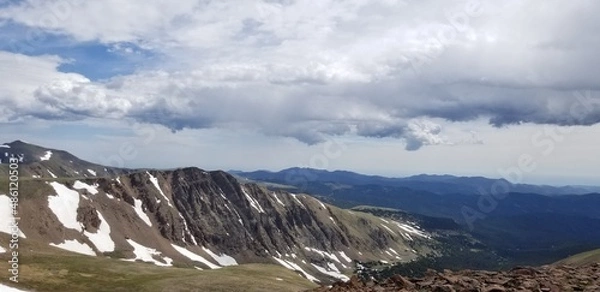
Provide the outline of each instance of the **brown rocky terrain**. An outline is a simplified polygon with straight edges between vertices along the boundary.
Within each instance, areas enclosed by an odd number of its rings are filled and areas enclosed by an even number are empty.
[[[349,282],[338,282],[329,287],[323,287],[312,290],[314,292],[358,292],[411,291],[428,291],[443,292],[462,291],[485,292],[542,291],[554,292],[571,291],[583,291],[596,292],[600,291],[600,262],[581,266],[553,265],[538,267],[520,267],[507,271],[475,271],[469,270],[455,271],[445,270],[440,273],[430,269],[423,278],[407,278],[397,275],[387,279],[383,282],[377,283],[372,281],[364,282],[354,275]]]

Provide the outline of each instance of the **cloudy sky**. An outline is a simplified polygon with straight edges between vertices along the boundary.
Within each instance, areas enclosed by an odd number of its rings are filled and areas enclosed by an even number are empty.
[[[295,166],[350,170],[367,173],[398,176],[422,173],[446,173],[510,178],[514,181],[556,184],[600,184],[600,57],[600,1],[590,0],[510,0],[502,1],[480,0],[267,0],[257,1],[165,0],[93,1],[81,0],[0,0],[0,131],[3,143],[17,139],[69,151],[87,160],[116,166],[139,167],[172,167],[193,165],[208,169],[278,169]]]

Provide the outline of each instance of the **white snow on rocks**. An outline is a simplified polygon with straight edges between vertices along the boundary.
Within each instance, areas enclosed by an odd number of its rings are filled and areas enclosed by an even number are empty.
[[[94,195],[96,195],[98,192],[97,187],[99,186],[95,185],[92,186],[78,180],[73,184],[73,188],[76,189],[80,190],[83,189],[87,190],[88,192]]]
[[[305,207],[302,202],[298,199],[296,194],[291,194],[291,195],[295,201],[303,207]]]
[[[192,243],[193,241],[194,245],[198,245],[198,244],[195,238],[192,234],[189,229],[186,221],[184,217],[179,212],[179,216],[182,220],[184,225],[184,234],[182,234],[184,240],[185,242],[185,233],[187,233],[192,240]]]
[[[238,264],[234,258],[229,256],[225,254],[217,255],[210,250],[210,249],[203,247],[203,250],[216,261],[222,266],[231,266],[238,265]]]
[[[136,257],[133,259],[125,259],[125,261],[129,261],[134,262],[132,261],[140,260],[144,262],[148,262],[153,263],[158,266],[167,267],[172,266],[172,259],[168,257],[161,257],[162,253],[153,248],[149,248],[140,244],[136,242],[131,239],[127,239],[127,241],[134,249],[134,253]],[[157,256],[162,258],[164,262],[156,260],[153,256]]]
[[[134,198],[134,203],[135,205],[133,207],[138,216],[149,226],[150,226],[151,228],[152,224],[150,219],[144,211],[142,205],[142,201]]]
[[[64,240],[66,241],[60,244],[56,244],[50,243],[49,245],[66,250],[77,253],[92,256],[96,256],[96,254],[90,246],[84,243],[81,243],[76,240],[72,239],[74,240]]]
[[[23,290],[15,288],[1,284],[0,285],[0,291],[5,292],[28,292],[25,290]]]
[[[329,263],[328,268],[324,268],[315,264],[310,264],[315,268],[321,273],[329,276],[343,281],[347,281],[351,279],[347,276],[341,273],[340,272],[333,264]]]
[[[48,196],[48,206],[53,212],[64,227],[74,229],[78,231],[82,231],[82,224],[77,221],[77,210],[79,206],[80,194],[76,191],[72,190],[57,182],[51,182],[50,184],[54,189],[57,195],[55,196]]]
[[[90,169],[87,169],[87,172],[94,176],[98,175],[97,174],[96,172]]]
[[[42,161],[46,161],[50,159],[53,153],[51,152],[53,151],[47,151],[46,150],[45,155],[41,156],[40,159]]]
[[[291,270],[294,271],[298,271],[304,275],[307,279],[313,282],[320,282],[319,280],[305,271],[299,266],[295,263],[290,261],[283,260],[276,257],[273,257],[277,262],[286,268]]]
[[[408,225],[396,222],[396,223],[398,226],[398,227],[407,232],[418,236],[426,238],[431,238],[427,234],[421,231],[420,231],[413,227]]]
[[[0,144],[0,148],[11,148],[10,145]]]
[[[274,193],[272,193],[275,198],[277,202],[278,203],[283,206],[285,207],[285,205],[279,198],[276,193],[272,192]]]
[[[9,223],[14,221],[12,214],[12,204],[10,199],[7,195],[3,194],[0,197],[0,232],[10,234],[12,234],[11,227]],[[23,238],[27,238],[20,229],[19,230],[19,236]]]
[[[8,251],[1,246],[0,247],[0,254],[2,253],[6,253],[4,252]]]
[[[58,177],[49,170],[46,171],[54,178],[56,178]]]
[[[347,256],[344,251],[340,251],[338,252],[340,255],[346,262],[351,263],[352,261],[352,259]]]
[[[255,209],[260,213],[265,213],[264,209],[261,206],[258,201],[251,197],[246,191],[244,187],[241,188],[243,193],[249,202],[251,206]]]
[[[322,209],[326,210],[327,208],[326,207],[321,201],[317,200],[317,201],[320,205]]]
[[[341,262],[335,254],[331,253],[330,253],[313,248],[308,247],[304,247],[305,250],[314,252],[320,255],[324,258],[327,257],[339,263],[341,263]]]
[[[396,235],[396,233],[388,227],[386,225],[382,224],[380,225],[385,228],[388,232],[394,235]]]
[[[148,172],[146,172],[148,175],[150,180],[155,187],[166,200],[169,206],[172,207],[173,207],[169,199],[164,193],[160,187],[159,183],[157,178]]]
[[[95,233],[87,232],[89,231],[84,231],[84,233],[100,252],[110,252],[114,251],[115,247],[115,243],[113,241],[110,236],[111,230],[110,226],[100,212],[96,210],[98,216],[101,221],[100,225],[98,229]]]
[[[175,250],[176,250],[181,254],[191,260],[194,261],[203,263],[211,269],[217,269],[221,268],[221,267],[212,263],[201,256],[194,253],[186,249],[186,248],[171,244]]]

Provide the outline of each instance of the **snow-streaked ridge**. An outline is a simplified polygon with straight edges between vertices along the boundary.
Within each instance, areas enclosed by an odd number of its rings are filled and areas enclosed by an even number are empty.
[[[245,196],[249,202],[251,206],[255,209],[260,213],[265,213],[264,209],[262,207],[257,200],[256,200],[248,194],[243,186],[242,187],[242,192]]]
[[[162,196],[163,197],[164,197],[170,207],[173,207],[169,198],[165,195],[160,186],[157,178],[148,172],[146,172],[149,177],[149,178],[152,183]]]

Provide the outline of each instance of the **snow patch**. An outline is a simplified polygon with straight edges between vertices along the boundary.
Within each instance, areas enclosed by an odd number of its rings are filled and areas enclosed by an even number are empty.
[[[38,179],[36,178],[41,178],[41,176],[37,175],[32,175],[32,178]]]
[[[152,224],[150,219],[144,211],[142,205],[142,201],[134,198],[134,205],[133,207],[138,216],[149,226],[150,226],[151,228]]]
[[[308,247],[304,247],[305,250],[314,252],[320,255],[324,258],[327,257],[339,263],[341,263],[341,262],[335,254],[331,253],[330,253],[313,248]]]
[[[90,246],[84,243],[81,243],[76,240],[64,240],[66,241],[60,244],[56,244],[50,243],[49,245],[66,250],[77,253],[92,256],[96,256],[96,254]]]
[[[52,156],[52,151],[47,151],[46,150],[45,155],[41,156],[40,159],[41,161],[45,161],[49,160]]]
[[[291,194],[291,195],[296,202],[303,207],[305,207],[302,202],[298,199],[296,194]]]
[[[114,251],[115,247],[115,243],[113,241],[110,236],[111,230],[110,226],[100,212],[96,210],[97,215],[101,221],[100,225],[96,233],[92,233],[84,230],[84,233],[100,252],[110,252]]]
[[[427,234],[411,226],[404,224],[396,222],[396,223],[398,226],[400,228],[405,231],[414,235],[415,235],[426,238],[430,238]]]
[[[0,232],[9,234],[13,234],[9,223],[14,221],[12,214],[13,209],[12,208],[12,203],[10,198],[6,195],[2,194],[0,197]],[[23,238],[27,238],[26,237],[19,228],[19,236]]]
[[[153,263],[158,266],[167,267],[172,266],[172,259],[168,257],[162,257],[160,252],[155,249],[144,246],[128,238],[127,241],[134,249],[134,253],[136,257],[133,259],[124,259],[124,261],[129,261],[133,262],[137,260],[141,260],[141,261]],[[163,262],[156,260],[153,256],[161,257]]]
[[[15,288],[1,284],[0,285],[0,291],[5,292],[28,292],[25,290],[23,290]],[[9,146],[7,145],[2,145],[5,146]]]
[[[320,201],[318,200],[316,201],[320,204],[321,208],[324,208],[322,209],[326,210],[326,206]]]
[[[241,188],[243,193],[249,202],[251,206],[255,209],[260,213],[265,213],[264,209],[261,206],[258,202],[258,201],[251,197],[246,191],[244,187]]]
[[[343,259],[347,262],[351,263],[352,261],[352,259],[347,256],[344,251],[340,251],[338,252],[342,258]]]
[[[278,203],[283,206],[285,207],[285,205],[279,198],[276,193],[273,192],[272,194],[275,198],[277,202]]]
[[[99,186],[95,184],[95,185],[92,186],[78,180],[73,184],[73,188],[76,189],[80,190],[83,189],[87,190],[88,192],[94,195],[96,195],[98,192],[97,187]]]
[[[273,257],[277,262],[286,268],[294,271],[298,271],[302,273],[307,279],[313,282],[320,282],[318,279],[304,271],[301,267],[294,263],[290,261],[286,261],[275,257]]]
[[[0,254],[2,253],[6,253],[4,252],[8,251],[1,246],[0,247]]]
[[[315,264],[310,264],[314,267],[321,273],[340,280],[345,282],[346,281],[350,280],[351,279],[347,276],[339,272],[335,266],[333,265],[328,265],[329,268],[324,268]],[[334,270],[330,267],[333,266]]]
[[[202,249],[210,256],[222,266],[231,266],[238,265],[238,264],[234,258],[229,256],[225,254],[217,255],[210,250],[210,249],[203,247]]]
[[[192,242],[195,244],[193,245],[198,245],[198,244],[195,238],[192,234],[189,229],[186,221],[184,217],[179,212],[179,216],[182,220],[184,225],[184,232],[186,232],[192,240]],[[183,236],[183,239],[185,239],[185,236]]]
[[[87,172],[94,176],[98,175],[97,174],[96,172],[90,169],[87,169]]]
[[[47,169],[47,171],[53,178],[57,178],[57,176],[51,172],[51,171]]]
[[[80,194],[76,191],[72,190],[57,182],[51,182],[50,184],[56,192],[57,196],[48,196],[48,206],[53,212],[64,227],[74,229],[78,231],[82,231],[82,224],[77,221],[77,210],[79,206]]]
[[[380,225],[385,228],[388,232],[394,235],[396,235],[396,233],[388,227],[386,225],[382,224]]]
[[[112,195],[108,193],[105,193],[106,196],[110,199],[114,199],[116,198]]]
[[[221,267],[212,263],[201,256],[194,253],[186,249],[186,248],[171,244],[174,249],[184,256],[193,261],[200,262],[204,264],[210,268],[211,269],[220,269]]]
[[[0,148],[11,148],[10,145],[0,144]]]
[[[148,174],[149,178],[152,183],[162,196],[163,197],[165,198],[167,202],[170,207],[173,207],[169,199],[164,193],[160,187],[159,183],[157,178],[148,172],[145,172]]]

